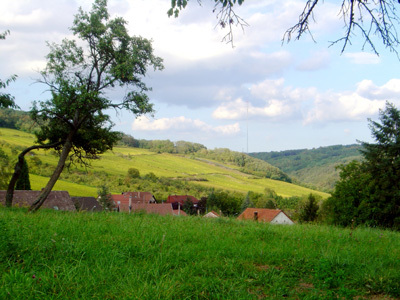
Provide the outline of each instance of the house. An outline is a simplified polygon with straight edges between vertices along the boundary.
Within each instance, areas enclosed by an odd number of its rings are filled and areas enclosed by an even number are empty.
[[[180,208],[182,208],[185,201],[190,200],[193,204],[194,207],[197,207],[199,200],[193,196],[187,195],[169,195],[167,199],[166,203],[171,203],[173,207],[174,210],[178,210],[180,205]]]
[[[103,210],[103,208],[99,202],[93,197],[71,197],[72,200],[77,210],[79,211],[98,212]]]
[[[146,204],[151,203],[156,203],[156,200],[154,196],[149,192],[124,192],[121,194],[115,195],[111,195],[111,198],[114,203],[115,207],[117,208],[118,206],[126,208],[129,210],[129,202],[132,205],[136,203]]]
[[[56,210],[71,211],[76,211],[74,204],[68,192],[66,191],[51,191],[45,202],[43,203],[42,207]],[[13,198],[13,206],[26,207],[30,207],[35,200],[37,199],[41,192],[42,191],[19,190],[15,190]],[[0,191],[0,202],[5,206],[6,191]]]
[[[213,211],[210,212],[204,215],[204,217],[211,218],[219,218],[220,216],[220,215]]]
[[[134,213],[143,212],[151,214],[168,215],[175,215],[171,204],[169,203],[161,203],[157,204],[157,203],[152,204],[144,203],[134,203],[136,204],[132,204],[132,208],[131,213]],[[121,211],[125,211],[124,207]]]
[[[291,225],[295,223],[281,210],[277,209],[248,208],[247,207],[238,217],[238,219],[245,220],[254,220],[260,222],[265,222],[273,224],[287,224]]]

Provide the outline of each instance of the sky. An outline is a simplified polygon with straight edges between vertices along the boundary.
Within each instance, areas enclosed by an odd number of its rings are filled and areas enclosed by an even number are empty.
[[[235,11],[250,25],[243,30],[239,27],[234,29],[234,46],[221,41],[228,31],[218,26],[212,0],[203,0],[201,5],[192,0],[178,18],[168,18],[169,0],[109,0],[108,8],[111,15],[122,17],[127,21],[130,34],[151,39],[156,55],[162,58],[165,70],[154,72],[150,69],[144,81],[153,89],[148,94],[155,110],[154,116],[135,116],[127,112],[111,113],[116,129],[139,139],[155,140],[188,141],[202,144],[209,149],[224,148],[242,152],[261,152],[317,148],[322,146],[355,144],[359,141],[373,142],[367,119],[378,120],[379,112],[388,100],[400,108],[400,62],[397,56],[383,47],[378,39],[373,39],[381,55],[377,56],[366,46],[364,50],[359,31],[353,37],[353,43],[341,54],[342,44],[338,43],[330,47],[330,42],[341,38],[344,32],[343,23],[339,16],[338,1],[322,1],[315,12],[315,23],[310,23],[314,40],[308,35],[288,43],[281,43],[285,31],[296,23],[306,0],[247,0]],[[49,50],[47,43],[59,43],[65,38],[74,39],[69,29],[80,6],[88,12],[93,2],[86,0],[2,0],[0,15],[0,32],[10,29],[10,35],[0,42],[0,78],[4,80],[14,73],[19,78],[7,88],[23,111],[30,110],[33,101],[47,99],[46,86],[35,82],[40,78],[39,71],[44,68]],[[117,99],[119,94],[110,94]]]

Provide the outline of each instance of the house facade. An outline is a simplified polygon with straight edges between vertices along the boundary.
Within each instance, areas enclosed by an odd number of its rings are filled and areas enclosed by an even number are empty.
[[[182,208],[185,201],[189,200],[194,204],[192,205],[196,208],[199,201],[198,199],[193,196],[189,195],[169,195],[167,199],[166,203],[171,203],[173,207],[174,210],[179,210],[177,209]]]
[[[293,225],[294,223],[282,210],[276,209],[249,208],[246,208],[238,217],[238,219],[243,220],[253,220],[259,222],[264,222],[274,224],[282,224]]]

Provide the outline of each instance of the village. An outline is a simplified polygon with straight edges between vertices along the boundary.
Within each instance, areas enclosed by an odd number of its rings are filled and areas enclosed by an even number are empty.
[[[169,195],[166,201],[157,202],[157,200],[151,192],[124,192],[120,194],[109,194],[110,208],[103,207],[101,203],[94,197],[71,197],[67,191],[51,191],[47,199],[43,204],[43,208],[63,211],[96,212],[108,211],[113,212],[134,214],[141,213],[178,216],[188,216],[183,207],[189,205],[190,210],[196,215],[208,218],[219,218],[223,216],[221,212],[207,211],[205,205],[200,206],[201,202],[206,202],[206,199],[199,200],[195,197],[190,195]],[[289,216],[279,209],[255,208],[247,208],[236,218],[240,220],[250,220],[274,224],[283,224],[292,225],[294,223]],[[39,195],[41,191],[21,190],[14,190],[13,205],[19,207],[27,207],[31,205]],[[0,203],[5,204],[6,191],[0,191]]]

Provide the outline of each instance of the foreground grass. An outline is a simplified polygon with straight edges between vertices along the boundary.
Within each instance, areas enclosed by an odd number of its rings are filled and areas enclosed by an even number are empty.
[[[400,234],[395,232],[366,229],[349,230],[319,226],[275,226],[225,219],[209,219],[194,217],[165,217],[150,215],[67,213],[44,210],[32,215],[21,209],[7,210],[0,207],[0,299],[225,299],[312,299],[363,298],[400,297]]]

